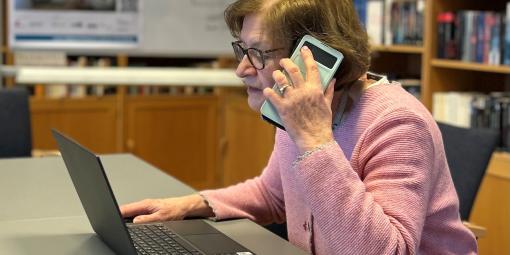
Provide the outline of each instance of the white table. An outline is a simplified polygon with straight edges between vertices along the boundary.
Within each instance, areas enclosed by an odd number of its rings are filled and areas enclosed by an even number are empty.
[[[49,158],[0,159],[0,254],[114,254],[111,250],[102,242],[92,229],[79,200],[63,162],[59,156]],[[101,156],[101,158],[118,203],[122,204],[146,198],[155,198],[185,195],[195,192],[192,188],[186,185],[134,156],[125,154]],[[305,254],[304,252],[258,225],[248,220],[235,220],[210,223],[230,237],[258,254]]]

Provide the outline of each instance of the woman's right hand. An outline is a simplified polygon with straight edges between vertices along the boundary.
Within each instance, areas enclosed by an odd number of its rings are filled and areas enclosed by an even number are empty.
[[[158,221],[181,220],[187,217],[211,217],[215,215],[212,210],[200,194],[190,195],[181,197],[161,199],[146,199],[136,202],[120,206],[121,215],[125,218],[129,218],[133,217],[133,223],[145,223]]]

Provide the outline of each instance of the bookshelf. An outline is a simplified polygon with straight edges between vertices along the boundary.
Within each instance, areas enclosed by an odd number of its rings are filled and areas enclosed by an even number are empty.
[[[492,65],[448,59],[440,59],[438,55],[438,25],[437,18],[440,13],[451,11],[469,10],[490,11],[505,13],[507,0],[490,0],[486,1],[468,0],[426,0],[424,12],[423,46],[405,45],[372,45],[372,64],[371,69],[376,72],[388,74],[396,73],[400,76],[412,76],[418,74],[421,81],[421,101],[431,112],[433,107],[433,95],[437,92],[478,92],[485,93],[510,91],[510,65]],[[510,152],[498,151],[494,153],[474,206],[470,222],[487,228],[486,235],[478,240],[480,254],[510,254],[510,246],[508,242],[510,235],[508,216],[510,212],[509,204],[510,186]]]
[[[506,1],[500,0],[481,1],[471,0],[426,0],[424,47],[422,58],[422,101],[430,111],[433,104],[432,100],[434,92],[450,92],[454,91],[465,92],[476,92],[489,93],[495,91],[510,91],[509,82],[510,66],[500,65],[493,65],[438,58],[438,25],[437,18],[439,14],[450,11],[454,12],[464,10],[494,11],[504,13],[506,9]],[[479,239],[479,254],[510,254],[508,218],[509,209],[508,196],[510,192],[510,152],[496,152],[493,156],[475,202],[470,220],[470,222],[483,226],[487,229],[487,235]]]

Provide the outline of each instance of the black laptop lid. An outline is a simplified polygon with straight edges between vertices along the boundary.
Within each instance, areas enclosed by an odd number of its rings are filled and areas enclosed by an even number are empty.
[[[96,155],[71,139],[53,129],[52,130],[53,135],[58,145],[64,161],[87,216],[94,230],[108,246],[118,254],[136,255],[137,254],[120,214],[116,200],[114,196],[100,160]]]

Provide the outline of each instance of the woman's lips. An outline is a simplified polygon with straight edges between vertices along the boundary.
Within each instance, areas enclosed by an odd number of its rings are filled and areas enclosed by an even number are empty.
[[[252,87],[248,87],[248,89],[247,87],[248,93],[260,93],[261,91],[260,89]]]

